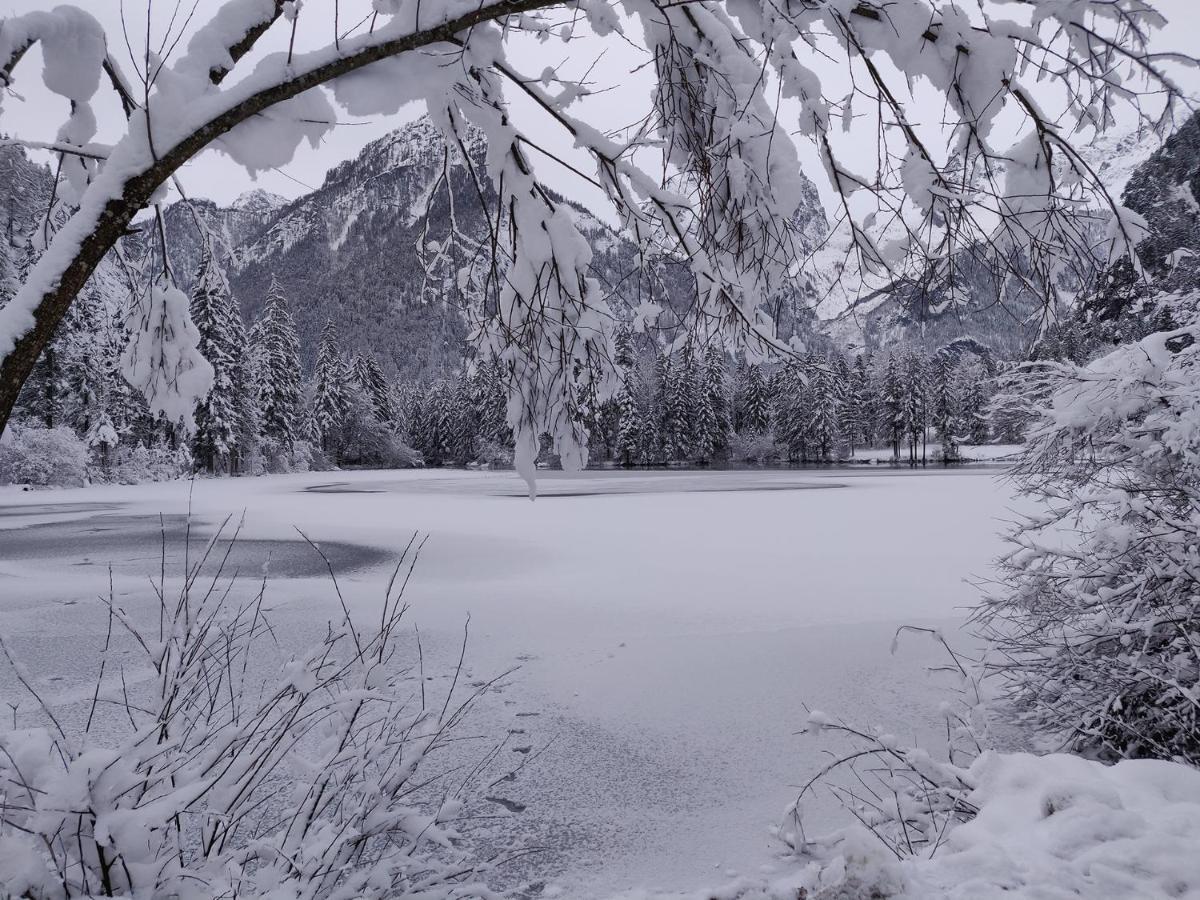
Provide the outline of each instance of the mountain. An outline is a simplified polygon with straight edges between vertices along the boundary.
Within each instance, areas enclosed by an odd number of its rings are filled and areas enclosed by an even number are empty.
[[[480,193],[466,168],[447,152],[440,132],[424,118],[368,144],[356,157],[331,168],[319,189],[289,202],[254,191],[224,209],[206,200],[168,205],[164,214],[174,270],[186,289],[194,276],[202,248],[196,217],[210,230],[227,265],[230,282],[248,319],[258,312],[272,278],[278,278],[290,300],[310,366],[321,327],[332,317],[347,347],[369,349],[392,371],[416,378],[459,366],[467,333],[455,280],[448,270],[469,262],[462,257],[434,272],[425,272],[418,247],[444,244],[453,224],[470,239],[484,244],[487,228]],[[693,283],[684,263],[663,258],[644,268],[637,247],[580,205],[564,201],[593,251],[592,273],[620,315],[651,299],[673,311],[689,304]],[[812,317],[804,312],[821,285],[806,279],[789,286],[773,299],[784,338],[812,326]],[[805,179],[806,195],[796,220],[802,251],[816,245],[827,227],[815,186]],[[483,203],[494,204],[495,195],[486,172],[484,138],[478,132],[468,134],[465,147],[480,177]],[[130,243],[144,246],[153,231],[145,229]]]
[[[925,293],[914,286],[902,285],[862,297],[850,312],[826,322],[826,329],[840,345],[861,345],[873,351],[898,344],[917,344],[929,351],[958,342],[972,342],[986,347],[999,357],[1012,359],[1026,356],[1042,333],[1046,312],[1042,299],[1011,279],[1001,279],[966,251],[956,257],[957,279],[966,301],[951,305],[941,292]],[[1152,205],[1141,198],[1144,180],[1161,181],[1161,175],[1149,176],[1148,166],[1172,145],[1180,147],[1174,154],[1176,168],[1194,150],[1188,129],[1195,128],[1195,118],[1163,145],[1146,129],[1116,130],[1100,135],[1080,150],[1113,197],[1124,197],[1123,204],[1150,219],[1152,234],[1173,232],[1163,223],[1163,210],[1147,210]],[[1179,237],[1200,234],[1183,220],[1173,230]],[[1177,194],[1173,201],[1164,201],[1161,205],[1172,210],[1169,215],[1182,215],[1181,202]],[[1157,246],[1160,239],[1154,237],[1146,247]],[[1086,293],[1085,286],[1075,286],[1073,292]]]
[[[1161,290],[1175,291],[1200,284],[1200,113],[1195,113],[1129,176],[1122,197],[1123,204],[1144,218],[1148,227],[1147,235],[1137,246],[1138,257],[1146,272]]]
[[[249,319],[259,311],[272,278],[278,278],[290,300],[309,365],[326,318],[335,320],[347,348],[371,350],[388,368],[411,377],[435,374],[460,364],[467,328],[453,271],[469,262],[464,256],[427,273],[418,248],[444,244],[453,227],[482,245],[488,232],[480,195],[467,168],[447,152],[440,132],[424,118],[368,144],[356,157],[331,168],[320,188],[289,203],[262,192],[252,192],[225,209],[206,201],[174,204],[166,209],[167,232],[177,276],[188,287],[199,262],[201,243],[193,211],[211,231],[227,264],[230,283]],[[593,272],[616,307],[641,304],[639,292],[649,290],[648,278],[639,276],[636,248],[582,207],[570,204],[576,223],[593,248]],[[487,172],[482,134],[468,134],[465,147],[480,176],[484,202],[495,202]],[[657,291],[683,296],[687,276],[681,264],[660,266]]]
[[[29,249],[31,241],[46,224],[45,219],[54,191],[54,177],[48,166],[31,161],[20,146],[0,146],[0,228],[4,229],[0,243],[0,307],[20,288],[21,266],[32,262]],[[88,284],[88,289],[99,294],[107,309],[114,313],[123,308],[128,296],[127,284],[115,259],[110,255],[101,261]],[[60,209],[55,216],[59,221],[66,214]]]
[[[368,349],[393,373],[419,378],[458,368],[468,330],[454,272],[471,260],[457,255],[426,272],[419,249],[444,246],[453,227],[483,246],[487,232],[483,204],[494,204],[495,195],[486,171],[484,138],[478,133],[467,134],[466,149],[480,177],[479,187],[454,154],[448,155],[440,132],[424,118],[368,144],[357,156],[332,168],[318,189],[290,201],[261,190],[250,191],[225,207],[203,198],[165,206],[164,217],[171,266],[182,287],[190,289],[204,247],[198,221],[212,238],[248,320],[260,310],[272,278],[278,278],[290,300],[310,367],[323,323],[333,318],[348,349]],[[959,340],[974,340],[1007,358],[1023,354],[1038,332],[1040,303],[1000,284],[987,271],[965,259],[961,268],[971,302],[956,308],[903,288],[870,296],[845,315],[855,288],[840,281],[844,250],[832,235],[815,186],[804,178],[805,196],[795,221],[798,257],[810,259],[804,272],[769,299],[781,337],[823,335],[838,344],[876,349],[898,343],[919,343],[931,349]],[[636,246],[583,207],[564,200],[593,250],[593,272],[618,314],[626,314],[649,298],[676,312],[691,304],[691,276],[682,261],[658,258],[646,268]],[[0,260],[0,284],[12,284],[25,238],[44,206],[53,182],[48,168],[31,163],[18,148],[0,148],[0,221],[8,228]],[[1132,194],[1144,191],[1128,159],[1147,152],[1144,142],[1122,137],[1100,152],[1114,180],[1128,180]],[[153,218],[146,217],[123,243],[130,260],[158,251]],[[118,266],[108,259],[96,281],[122,303]],[[824,309],[819,319],[811,310],[820,303]]]

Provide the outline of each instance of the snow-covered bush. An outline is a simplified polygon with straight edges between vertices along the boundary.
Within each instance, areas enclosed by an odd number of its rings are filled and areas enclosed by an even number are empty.
[[[47,428],[33,425],[12,425],[10,438],[0,442],[0,483],[12,483],[42,486],[77,486],[85,483],[88,474],[89,448],[70,428],[62,427]]]
[[[495,441],[485,440],[480,443],[477,452],[475,462],[478,466],[490,469],[507,469],[513,467],[513,454],[511,449]]]
[[[1184,765],[1160,761],[1124,761],[1111,766],[1065,754],[1041,755],[987,752],[961,772],[970,787],[964,798],[978,811],[973,819],[949,831],[936,854],[926,853],[896,860],[860,825],[830,834],[813,855],[800,857],[775,875],[744,878],[704,892],[672,893],[630,892],[612,900],[921,900],[1037,900],[1078,897],[1090,900],[1149,900],[1197,896],[1200,880],[1200,772]]]
[[[733,461],[759,465],[780,459],[781,454],[774,435],[770,430],[738,432],[731,436],[730,443],[730,456]]]
[[[827,841],[824,835],[811,833],[805,822],[806,804],[819,787],[829,790],[843,807],[897,858],[935,854],[955,825],[971,820],[979,810],[969,796],[976,783],[968,771],[989,744],[988,712],[977,662],[953,649],[939,630],[905,625],[898,630],[892,648],[895,653],[900,637],[907,633],[928,636],[945,651],[946,663],[933,670],[953,678],[956,701],[943,703],[941,713],[945,721],[945,739],[938,758],[927,748],[906,745],[884,729],[845,722],[818,711],[809,712],[808,732],[840,738],[843,747],[830,751],[832,761],[805,781],[779,835],[796,853],[817,853]]]
[[[1002,685],[1015,710],[1058,745],[1105,759],[1156,757],[1200,764],[1200,421],[1200,373],[1196,295],[1177,299],[1180,311],[1192,310],[1184,326],[1120,347],[1084,367],[1051,361],[1029,365],[1024,393],[1033,399],[1028,444],[1013,477],[1023,492],[1039,501],[1038,512],[1020,522],[1007,537],[1012,549],[1002,561],[1002,581],[975,613],[976,622],[993,647],[987,671]]]
[[[411,574],[417,543],[411,544],[371,624],[354,622],[344,602],[340,619],[329,623],[323,640],[305,651],[281,647],[271,627],[263,584],[247,589],[224,569],[228,554],[222,526],[174,597],[158,586],[162,615],[138,623],[110,596],[110,626],[86,726],[66,727],[39,698],[32,682],[1,641],[0,650],[40,707],[45,728],[7,727],[0,733],[0,893],[30,898],[109,896],[210,900],[214,897],[282,898],[412,898],[444,900],[495,896],[474,883],[478,869],[459,843],[452,825],[461,808],[462,775],[451,784],[430,767],[430,757],[456,737],[455,728],[483,687],[467,696],[426,696],[424,672],[400,644],[404,572]],[[138,655],[150,680],[128,683],[131,654]]]
[[[113,461],[106,472],[99,472],[109,480],[124,484],[168,481],[191,476],[194,464],[190,450],[184,445],[174,448],[161,441],[147,447],[143,442],[133,446],[120,446],[109,456]]]

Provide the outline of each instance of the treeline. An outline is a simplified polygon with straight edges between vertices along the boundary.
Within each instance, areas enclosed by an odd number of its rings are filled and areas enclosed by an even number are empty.
[[[279,283],[272,281],[260,314],[247,329],[239,304],[214,257],[204,256],[190,300],[201,352],[215,370],[212,392],[196,410],[194,432],[154,415],[122,376],[122,353],[128,341],[127,327],[93,295],[84,295],[72,308],[21,395],[16,427],[36,424],[57,437],[28,436],[30,454],[46,455],[47,441],[91,479],[129,481],[174,477],[195,470],[216,474],[254,474],[331,466],[504,465],[511,462],[512,434],[506,423],[507,387],[504,369],[493,361],[476,362],[449,376],[419,382],[390,380],[372,355],[346,352],[331,321],[323,329],[311,378],[304,378],[296,323]],[[857,448],[889,448],[896,460],[956,459],[960,443],[1019,442],[1021,421],[992,406],[998,372],[989,355],[951,347],[931,355],[912,349],[851,358],[832,350],[812,352],[782,364],[762,365],[734,359],[717,346],[686,345],[669,353],[624,329],[616,335],[614,361],[620,384],[615,398],[582,407],[577,414],[591,436],[592,462],[631,466],[736,462],[830,462],[850,457]]]
[[[857,448],[888,448],[898,461],[956,460],[960,444],[1021,441],[1022,417],[996,403],[1001,374],[989,357],[951,348],[929,356],[915,349],[851,358],[834,351],[811,353],[783,365],[767,366],[734,361],[719,347],[685,347],[672,353],[633,347],[633,337],[624,331],[616,336],[615,359],[621,383],[616,398],[578,413],[590,433],[591,462],[632,466],[724,462],[831,462],[850,457]],[[399,432],[429,465],[503,461],[512,438],[504,422],[505,392],[501,368],[487,363],[450,379],[397,386],[395,408]]]

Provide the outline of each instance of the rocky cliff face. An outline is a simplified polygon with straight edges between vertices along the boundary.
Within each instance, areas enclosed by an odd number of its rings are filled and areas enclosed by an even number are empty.
[[[485,148],[481,134],[469,136],[466,147],[481,178],[482,197],[467,169],[447,155],[441,135],[428,121],[420,120],[367,145],[358,156],[331,169],[318,190],[287,203],[257,191],[225,210],[203,200],[192,206],[214,234],[226,258],[230,280],[248,318],[257,313],[273,276],[279,279],[291,301],[303,345],[310,354],[327,317],[336,321],[347,346],[367,348],[389,367],[407,375],[431,374],[459,364],[466,335],[456,284],[446,271],[426,272],[418,247],[446,241],[452,224],[479,242],[487,233],[482,204],[495,201],[484,163]],[[688,304],[692,288],[686,266],[668,259],[643,272],[637,247],[582,207],[571,205],[576,223],[593,248],[593,272],[615,310],[632,309],[649,298],[676,310]],[[175,204],[165,212],[173,262],[180,279],[189,285],[199,260],[200,240],[193,216],[184,204]],[[785,334],[811,324],[797,313],[820,287],[803,281],[782,291],[777,303]],[[805,242],[816,242],[827,227],[816,191],[813,187],[797,221]]]
[[[1131,174],[1123,194],[1123,204],[1141,215],[1149,226],[1148,236],[1137,247],[1138,256],[1147,273],[1163,290],[1174,291],[1200,284],[1200,113],[1196,113]]]

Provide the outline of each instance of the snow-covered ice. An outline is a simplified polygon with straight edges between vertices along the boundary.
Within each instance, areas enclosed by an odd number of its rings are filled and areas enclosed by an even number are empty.
[[[515,883],[538,878],[580,900],[638,886],[656,889],[696,888],[777,865],[779,849],[767,832],[821,761],[822,742],[800,735],[812,707],[882,724],[907,739],[935,729],[941,685],[923,672],[935,649],[915,641],[888,655],[893,630],[902,621],[936,625],[950,633],[976,592],[963,579],[984,574],[1001,545],[995,534],[1012,500],[996,468],[914,471],[858,470],[540,474],[536,503],[513,473],[343,472],[125,486],[33,493],[0,488],[0,612],[7,641],[51,698],[83,707],[105,619],[95,595],[107,589],[107,561],[113,559],[117,594],[148,595],[146,574],[157,574],[159,513],[177,517],[191,509],[198,532],[243,509],[249,547],[274,551],[272,598],[286,641],[317,634],[336,607],[327,583],[298,561],[294,527],[345,552],[339,583],[356,610],[377,609],[392,559],[414,531],[430,533],[408,596],[429,656],[451,662],[470,614],[469,676],[475,681],[520,666],[480,712],[470,731],[509,737],[509,769],[525,766],[487,792],[511,839],[546,850],[509,868]],[[238,564],[256,575],[261,562],[248,552]],[[6,702],[17,694],[7,671],[0,682]]]

